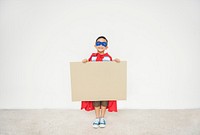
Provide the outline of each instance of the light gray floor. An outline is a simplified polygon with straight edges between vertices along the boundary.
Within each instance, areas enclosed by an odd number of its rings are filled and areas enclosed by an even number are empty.
[[[91,125],[94,119],[94,111],[90,112],[83,111],[79,110],[49,110],[45,109],[43,110],[0,110],[0,135],[94,135],[98,134],[105,135],[200,135],[200,109],[186,110],[120,110],[116,113],[111,113],[107,112],[106,118],[107,122],[107,127],[103,129],[93,129]]]

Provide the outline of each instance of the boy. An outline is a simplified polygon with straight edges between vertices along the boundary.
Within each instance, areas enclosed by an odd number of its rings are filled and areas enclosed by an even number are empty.
[[[106,126],[106,122],[104,117],[105,115],[106,109],[111,112],[113,111],[117,112],[117,102],[115,101],[82,101],[81,109],[85,109],[86,111],[95,110],[96,119],[94,121],[92,125],[94,128],[98,128],[99,127],[104,128]],[[101,36],[96,39],[96,42],[94,46],[97,50],[97,53],[92,53],[92,54],[89,59],[83,59],[82,62],[84,63],[92,61],[92,62],[101,61],[111,61],[120,62],[120,60],[116,58],[117,59],[112,60],[112,57],[107,53],[105,53],[105,50],[107,50],[108,46],[107,47],[108,41],[104,36]]]

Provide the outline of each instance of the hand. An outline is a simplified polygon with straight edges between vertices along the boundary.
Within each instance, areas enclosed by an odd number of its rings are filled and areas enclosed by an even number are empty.
[[[118,63],[120,63],[120,59],[117,58],[112,61],[114,61]]]
[[[85,63],[89,61],[86,59],[84,59],[83,58],[82,63]]]

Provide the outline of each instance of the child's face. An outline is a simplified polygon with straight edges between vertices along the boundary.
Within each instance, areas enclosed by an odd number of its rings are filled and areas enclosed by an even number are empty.
[[[107,45],[106,47],[101,45],[99,46],[94,45],[94,46],[97,50],[99,53],[104,53],[104,52],[108,47]],[[96,41],[98,42],[108,42],[103,38],[101,38]]]

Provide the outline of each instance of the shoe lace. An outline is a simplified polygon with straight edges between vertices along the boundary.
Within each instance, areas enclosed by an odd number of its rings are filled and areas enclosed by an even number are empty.
[[[96,120],[92,123],[95,124],[99,124],[99,119],[94,119]]]
[[[100,123],[105,124],[106,122],[104,118],[101,118],[100,121]]]

